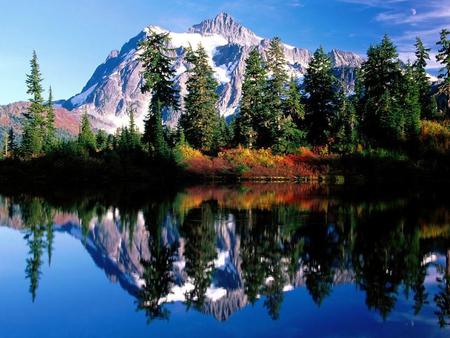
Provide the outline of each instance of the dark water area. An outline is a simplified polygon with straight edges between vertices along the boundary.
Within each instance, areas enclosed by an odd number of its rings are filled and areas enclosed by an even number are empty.
[[[159,187],[148,190],[127,189],[78,193],[74,191],[43,191],[41,195],[0,190],[0,338],[31,337],[260,337],[450,337],[450,198],[443,187],[352,187],[308,184],[247,184],[236,186],[193,186],[174,191]]]

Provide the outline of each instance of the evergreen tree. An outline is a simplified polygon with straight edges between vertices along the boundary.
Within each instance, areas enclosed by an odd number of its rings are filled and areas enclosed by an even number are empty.
[[[49,96],[46,107],[46,120],[45,122],[46,128],[44,136],[45,136],[44,141],[44,148],[46,151],[50,150],[55,146],[57,141],[56,137],[55,116],[55,112],[53,106],[53,102],[52,89],[50,86],[49,91]]]
[[[137,150],[140,146],[140,141],[141,143],[139,132],[136,126],[135,121],[135,111],[131,108],[128,113],[129,117],[129,128],[128,126],[129,134],[129,143],[130,149],[135,150]]]
[[[403,78],[403,108],[405,131],[405,135],[409,138],[415,137],[419,134],[420,130],[421,100],[419,88],[420,83],[418,83],[415,70],[412,66],[408,64]]]
[[[86,110],[82,117],[79,134],[78,137],[78,141],[81,146],[90,151],[95,151],[96,149],[96,138],[94,133],[92,130],[87,112]]]
[[[43,115],[45,111],[43,95],[42,78],[36,52],[34,51],[30,62],[31,70],[30,74],[26,77],[27,93],[31,96],[30,101],[30,107],[25,115],[26,119],[24,126],[22,146],[22,154],[27,158],[39,155],[41,153],[43,146],[43,137],[44,117]]]
[[[426,70],[427,62],[430,58],[429,53],[431,49],[425,47],[421,39],[417,37],[415,46],[416,48],[416,60],[413,66],[414,72],[415,81],[418,87],[421,113],[421,117],[428,119],[430,119],[435,115],[436,111],[435,100],[432,94],[431,90],[431,86]]]
[[[108,134],[103,130],[99,130],[96,135],[96,142],[97,148],[99,151],[103,151],[108,149]]]
[[[439,77],[443,82],[440,84],[438,93],[444,95],[447,99],[447,107],[445,107],[446,111],[450,111],[450,38],[449,40],[450,31],[446,29],[443,29],[440,34],[440,39],[437,43],[438,46],[440,46],[436,59],[439,62],[443,65],[443,67],[440,72]]]
[[[356,114],[356,109],[353,100],[345,95],[344,89],[343,85],[338,95],[339,106],[338,109],[338,114],[335,129],[336,134],[335,139],[335,144],[332,146],[339,152],[344,153],[351,152],[355,147],[357,142],[358,136],[358,122]]]
[[[6,158],[9,156],[9,152],[8,145],[9,147],[9,142],[8,137],[9,139],[9,134],[5,131],[3,134],[2,142],[0,152],[0,158]]]
[[[286,97],[283,103],[284,107],[284,113],[282,121],[282,126],[278,144],[274,148],[275,152],[286,153],[295,152],[298,148],[300,146],[305,143],[306,134],[304,125],[305,113],[304,105],[302,103],[302,96],[300,88],[295,78],[293,76],[288,84],[288,88],[286,93]]]
[[[368,57],[362,68],[363,75],[364,107],[364,112],[363,121],[365,134],[371,138],[380,142],[386,142],[399,140],[403,137],[404,127],[404,120],[402,110],[400,106],[401,86],[401,75],[400,65],[396,48],[390,38],[386,35],[380,44],[375,46],[370,47],[367,53]]]
[[[165,109],[172,109],[177,110],[179,106],[178,101],[178,91],[173,80],[175,76],[175,71],[173,67],[173,58],[169,55],[174,51],[169,48],[170,38],[168,33],[157,33],[153,32],[140,43],[139,48],[141,52],[140,60],[143,66],[143,70],[144,84],[142,88],[143,93],[151,92],[152,96],[148,115],[145,121],[144,141],[148,144],[151,152],[158,157],[167,157],[169,152],[167,143],[164,137],[164,131],[162,123],[162,111]]]
[[[186,59],[191,65],[189,72],[189,78],[187,82],[187,89],[188,93],[185,100],[185,111],[180,120],[180,124],[184,131],[186,139],[190,145],[195,148],[207,151],[215,150],[214,145],[215,134],[220,122],[220,116],[215,106],[218,98],[216,91],[218,84],[215,79],[213,71],[208,62],[208,58],[205,50],[200,44],[195,52],[189,47],[186,55]]]
[[[16,150],[16,146],[15,135],[14,131],[12,127],[10,127],[8,134],[8,142],[9,156],[12,157],[15,155]]]
[[[303,129],[303,127],[305,116],[305,108],[302,103],[302,99],[301,89],[295,78],[292,76],[288,86],[287,98],[284,104],[285,106],[285,111],[287,115],[291,116],[293,120],[299,129]]]
[[[332,71],[331,59],[325,53],[322,47],[317,49],[309,64],[308,70],[305,79],[305,90],[308,95],[306,102],[306,110],[305,114],[306,122],[309,128],[308,138],[311,143],[317,145],[322,145],[327,144],[329,138],[333,136],[333,128],[336,122],[336,113],[338,105],[337,95],[335,91],[337,81]]]
[[[273,146],[277,151],[285,142],[285,138],[290,132],[290,128],[292,127],[291,120],[285,116],[284,108],[284,101],[287,91],[286,91],[288,76],[286,69],[286,62],[283,47],[280,38],[276,37],[270,41],[269,48],[267,52],[267,69],[270,76],[268,82],[267,99],[266,103],[268,108],[265,121],[261,127],[260,145],[264,147]]]
[[[242,88],[242,97],[240,103],[239,115],[235,122],[235,142],[249,148],[253,148],[258,143],[258,131],[263,123],[262,119],[267,116],[266,98],[267,88],[267,76],[265,66],[260,53],[255,47],[250,53],[246,61],[246,66]]]

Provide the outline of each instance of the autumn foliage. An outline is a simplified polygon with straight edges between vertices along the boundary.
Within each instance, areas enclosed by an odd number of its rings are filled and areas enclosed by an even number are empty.
[[[273,154],[270,149],[248,149],[240,147],[233,149],[224,150],[214,157],[208,156],[186,145],[178,147],[177,156],[178,163],[185,167],[188,172],[198,175],[211,176],[219,176],[223,177],[230,176],[239,177],[245,179],[282,179],[311,178],[326,174],[327,168],[320,163],[321,158],[310,150],[306,148],[300,148],[296,154],[280,155]]]
[[[444,154],[448,154],[450,151],[450,122],[446,122],[440,123],[432,121],[428,121],[424,120],[422,123],[420,138],[421,144],[422,144],[429,149]]]

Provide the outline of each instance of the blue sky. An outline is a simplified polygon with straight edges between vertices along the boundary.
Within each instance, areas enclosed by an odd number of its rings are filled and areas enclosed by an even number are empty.
[[[175,31],[182,31],[206,18],[211,18],[221,11],[226,11],[259,35],[265,37],[280,36],[286,43],[313,50],[322,44],[326,49],[336,48],[353,51],[364,54],[370,44],[379,41],[384,33],[388,33],[396,42],[403,58],[407,58],[417,35],[421,36],[428,45],[432,48],[439,36],[439,30],[445,27],[450,28],[450,0],[223,0],[69,0],[41,0],[37,1],[21,0],[0,0],[2,15],[0,22],[0,104],[26,99],[24,80],[29,68],[29,60],[34,48],[38,53],[46,87],[51,84],[56,98],[67,98],[79,92],[99,64],[103,62],[111,50],[116,49],[148,25],[153,24]]]

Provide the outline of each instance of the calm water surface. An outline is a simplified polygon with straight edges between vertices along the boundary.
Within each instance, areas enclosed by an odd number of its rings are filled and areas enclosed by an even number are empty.
[[[0,338],[24,337],[259,337],[450,337],[450,210],[448,196],[418,191],[379,193],[364,188],[352,189],[314,185],[250,184],[237,187],[198,186],[162,197],[161,188],[149,193],[87,194],[77,198],[68,192],[45,198],[19,194],[0,196]]]

